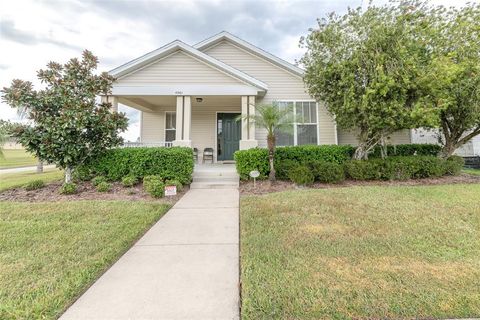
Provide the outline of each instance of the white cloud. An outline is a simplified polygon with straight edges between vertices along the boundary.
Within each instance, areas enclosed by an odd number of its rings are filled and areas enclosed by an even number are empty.
[[[0,6],[0,87],[9,86],[12,79],[17,78],[31,81],[37,86],[36,71],[44,67],[50,61],[64,62],[73,57],[80,56],[82,48],[89,49],[100,58],[100,71],[109,70],[177,38],[193,43],[220,31],[227,30],[290,62],[300,58],[303,52],[298,46],[300,36],[306,34],[309,27],[314,26],[317,17],[323,16],[330,11],[345,12],[348,6],[361,6],[362,0],[318,1],[312,0],[278,1],[224,1],[218,0],[184,1],[128,1],[123,0],[111,1],[91,1],[87,0],[55,1],[15,0],[17,1],[1,1]],[[136,140],[139,134],[138,111],[128,111],[131,121],[129,129],[125,136],[128,140]],[[16,112],[4,104],[0,102],[0,118],[18,120]],[[468,1],[437,0],[432,3],[447,5],[462,5]],[[373,3],[385,3],[387,0],[377,0]]]

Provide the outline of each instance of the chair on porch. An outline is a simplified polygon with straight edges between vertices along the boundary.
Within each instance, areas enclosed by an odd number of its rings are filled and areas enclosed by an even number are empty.
[[[213,148],[205,148],[203,152],[203,163],[205,163],[205,160],[211,160],[213,165],[214,161],[214,152]]]
[[[193,159],[195,162],[196,164],[198,161],[198,148],[193,148]]]

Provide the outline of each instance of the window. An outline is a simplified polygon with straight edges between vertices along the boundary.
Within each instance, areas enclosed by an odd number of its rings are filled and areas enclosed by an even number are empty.
[[[295,116],[294,122],[292,125],[292,130],[286,130],[286,132],[277,132],[276,135],[277,145],[280,146],[314,144],[318,144],[317,123],[317,104],[313,101],[301,101],[293,102],[281,101],[277,103],[279,108],[284,108],[288,107],[292,109],[292,111]]]
[[[166,112],[165,134],[165,141],[167,142],[171,142],[175,140],[176,124],[176,113],[174,112]]]
[[[276,139],[276,144],[279,146],[283,146],[294,145],[294,127],[293,129],[294,124],[292,124],[292,128],[287,128],[283,131],[278,131],[275,133]],[[285,110],[283,109],[289,108],[294,112],[293,106],[293,102],[286,102],[282,101],[277,103],[277,105],[280,110]]]
[[[318,144],[317,139],[317,108],[315,102],[295,102],[296,116],[296,123],[297,145],[310,144]]]

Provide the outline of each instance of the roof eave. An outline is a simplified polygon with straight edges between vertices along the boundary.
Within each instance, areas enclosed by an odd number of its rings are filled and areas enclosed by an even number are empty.
[[[253,53],[263,57],[269,61],[279,66],[284,68],[293,73],[299,76],[303,76],[305,71],[301,68],[294,65],[264,50],[244,40],[237,37],[226,31],[223,31],[192,46],[198,50],[202,50],[212,46],[224,40],[229,40],[243,48]]]
[[[233,77],[256,87],[261,90],[266,91],[268,90],[268,85],[263,82],[248,75],[198,50],[179,40],[175,40],[175,41],[124,64],[108,72],[111,75],[117,78],[121,77],[133,71],[149,64],[178,50],[182,50],[190,54],[204,62],[212,66],[217,68]]]

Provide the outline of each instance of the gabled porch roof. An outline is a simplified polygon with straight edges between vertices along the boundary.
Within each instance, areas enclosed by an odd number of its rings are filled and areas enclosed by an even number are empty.
[[[213,67],[240,81],[245,83],[265,92],[268,90],[268,86],[263,82],[208,55],[198,50],[179,40],[176,40],[162,47],[133,60],[110,71],[108,73],[117,78],[121,78],[154,62],[175,52],[180,50]]]

